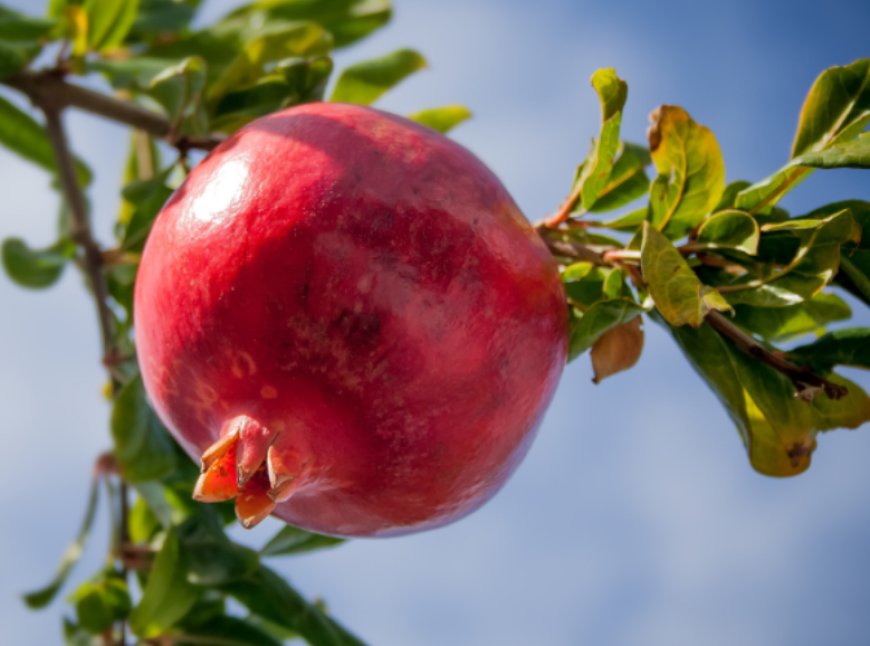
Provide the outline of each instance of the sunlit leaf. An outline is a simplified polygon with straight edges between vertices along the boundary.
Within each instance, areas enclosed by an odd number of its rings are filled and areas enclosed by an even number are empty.
[[[410,119],[422,124],[442,133],[447,133],[461,123],[470,118],[472,114],[470,110],[464,106],[458,105],[447,105],[439,107],[427,109],[409,115]]]
[[[297,554],[336,546],[344,542],[344,539],[313,533],[287,524],[261,548],[260,554],[264,556],[277,556]]]
[[[601,107],[602,119],[599,136],[594,142],[593,146],[582,167],[577,182],[580,188],[580,202],[587,211],[592,207],[609,181],[614,163],[614,158],[618,150],[622,112],[627,96],[627,83],[618,77],[613,68],[598,69],[592,76],[591,82],[598,95]]]
[[[10,238],[3,241],[0,251],[3,266],[7,274],[14,282],[23,287],[38,289],[51,286],[59,279],[67,263],[75,256],[76,248],[75,244],[67,239],[63,239],[51,246],[43,249],[31,249],[23,240],[16,238]]]
[[[25,602],[31,609],[38,609],[47,606],[55,597],[67,579],[73,568],[81,557],[96,515],[97,506],[99,495],[99,481],[95,476],[91,483],[85,513],[78,533],[72,544],[68,547],[63,556],[56,575],[49,584],[38,590],[28,593],[23,596]]]
[[[140,601],[132,611],[129,621],[130,627],[137,636],[144,638],[155,637],[167,631],[183,618],[196,601],[201,591],[187,580],[185,564],[181,556],[179,539],[174,530],[170,529],[167,533],[150,572]]]
[[[839,168],[843,167],[860,168],[870,168],[870,131],[859,135],[857,139],[832,145],[820,151],[804,153],[799,159],[802,165],[823,168]]]
[[[410,49],[400,49],[384,56],[353,64],[343,70],[336,83],[329,101],[368,105],[374,102],[381,96],[411,74],[426,67],[426,61],[420,53]]]
[[[116,399],[111,418],[111,429],[115,447],[114,453],[120,471],[128,481],[133,482],[159,479],[171,473],[175,465],[176,455],[171,438],[147,402],[141,378],[137,377],[123,387]]]
[[[133,25],[138,11],[139,0],[85,0],[83,7],[87,16],[88,28],[88,43],[93,50],[100,51],[111,49],[121,44]]]
[[[800,115],[798,128],[792,148],[792,161],[768,177],[742,190],[735,201],[735,207],[755,213],[766,213],[786,193],[806,178],[812,168],[801,163],[801,155],[808,155],[810,159],[820,160],[817,154],[832,146],[854,139],[870,120],[870,59],[862,59],[846,66],[829,68],[818,77],[807,95]]]
[[[659,312],[673,327],[688,324],[697,328],[711,309],[724,310],[729,308],[714,288],[703,285],[681,254],[673,246],[669,240],[649,223],[645,223],[643,229],[643,239],[641,249],[641,266],[644,280]]]
[[[650,190],[651,221],[654,227],[672,239],[679,239],[701,222],[720,200],[725,186],[725,172],[723,158],[716,138],[708,128],[698,124],[681,107],[662,105],[650,115],[651,125],[648,132],[651,156],[658,172]]]
[[[713,249],[733,249],[753,256],[757,251],[760,234],[759,226],[753,217],[742,211],[728,209],[716,213],[704,221],[698,231],[696,242],[706,248]]]
[[[649,180],[644,169],[652,162],[648,151],[645,147],[623,141],[622,149],[613,165],[607,182],[601,187],[596,200],[589,209],[592,212],[606,212],[628,204],[646,194],[649,188]],[[641,220],[645,217],[647,208],[643,207]]]
[[[800,114],[798,128],[792,148],[792,157],[797,157],[808,152],[817,152],[833,144],[854,138],[870,121],[870,58],[864,58],[845,66],[838,66],[827,69],[816,79],[805,100]]]

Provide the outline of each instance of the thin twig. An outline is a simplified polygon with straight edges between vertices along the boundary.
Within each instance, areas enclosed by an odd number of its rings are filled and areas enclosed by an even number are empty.
[[[146,132],[153,136],[164,139],[183,152],[192,149],[211,150],[222,142],[224,138],[214,135],[200,138],[183,136],[179,137],[172,136],[172,125],[165,116],[132,103],[66,81],[61,74],[55,71],[37,72],[23,71],[3,80],[3,83],[26,94],[34,104],[43,109],[58,112],[67,107],[74,107],[133,127]]]
[[[704,319],[715,331],[733,344],[737,349],[775,369],[789,378],[795,386],[798,396],[809,400],[817,392],[822,391],[831,399],[839,399],[847,393],[847,388],[822,378],[806,367],[798,365],[789,360],[786,353],[776,350],[770,350],[717,311],[710,311]],[[633,263],[639,258],[639,252],[634,250],[599,250],[575,240],[565,240],[552,235],[547,224],[543,222],[536,225],[535,229],[553,254],[567,259],[588,261],[598,265],[616,266],[628,270],[634,282],[638,284],[643,282],[640,267]]]
[[[770,350],[762,345],[750,335],[742,330],[727,318],[717,311],[711,311],[706,316],[705,321],[718,333],[730,341],[736,348],[750,356],[770,366],[788,377],[796,387],[798,396],[811,399],[813,394],[821,390],[831,399],[839,399],[847,393],[847,389],[841,385],[833,383],[817,375],[810,369],[790,362],[785,352]]]
[[[103,357],[114,356],[114,329],[111,312],[108,303],[108,292],[103,269],[103,254],[93,235],[83,193],[77,179],[75,166],[59,111],[54,106],[42,107],[46,118],[46,128],[57,160],[62,188],[70,209],[71,223],[71,237],[83,252],[82,266],[95,300],[101,337]],[[118,382],[113,378],[113,391],[117,390]]]

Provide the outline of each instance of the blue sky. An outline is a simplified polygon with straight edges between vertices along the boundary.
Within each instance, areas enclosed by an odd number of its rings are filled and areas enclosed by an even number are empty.
[[[823,435],[810,472],[791,480],[768,479],[751,471],[737,434],[721,409],[663,333],[647,324],[647,345],[637,368],[594,387],[587,359],[569,366],[530,455],[502,492],[482,510],[450,527],[399,539],[355,541],[334,551],[275,562],[306,595],[323,597],[339,618],[376,646],[642,644],[646,646],[685,644],[763,646],[867,643],[870,589],[870,428]],[[398,0],[394,22],[376,37],[340,55],[338,65],[412,44],[426,54],[431,66],[384,99],[380,106],[401,113],[450,102],[467,103],[476,116],[454,134],[494,169],[532,221],[557,206],[598,125],[598,105],[587,79],[598,66],[614,66],[631,88],[622,128],[627,139],[643,141],[649,111],[662,102],[680,104],[719,136],[729,179],[759,179],[786,160],[800,103],[815,76],[825,67],[867,56],[867,2],[625,2]],[[50,293],[24,292],[0,278],[0,398],[5,466],[0,472],[0,621],[8,644],[59,643],[60,604],[41,614],[26,612],[16,595],[48,578],[80,519],[92,458],[109,444],[95,321],[79,277],[70,271]],[[57,205],[44,174],[0,151],[0,236],[19,235],[37,245],[51,242]],[[92,193],[100,236],[108,238],[123,153],[123,130],[77,114],[69,119],[76,150],[91,162],[98,178]],[[867,173],[839,171],[816,174],[787,198],[785,205],[797,213],[842,197],[870,198]],[[78,575],[94,570],[104,553],[108,529],[102,519]],[[247,537],[258,543],[280,525],[270,521]],[[211,15],[235,3],[205,1]],[[852,373],[868,389],[867,374]]]

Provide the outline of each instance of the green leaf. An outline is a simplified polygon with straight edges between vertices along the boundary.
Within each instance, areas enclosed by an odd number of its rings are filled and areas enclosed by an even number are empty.
[[[208,119],[202,102],[206,79],[205,61],[198,57],[189,57],[165,69],[154,77],[149,84],[148,93],[163,106],[177,131],[197,135],[204,135],[208,133]]]
[[[566,268],[562,274],[565,290],[571,304],[584,311],[599,301],[631,296],[630,291],[625,287],[621,269],[597,266],[588,261],[579,261]]]
[[[270,68],[279,61],[292,57],[300,57],[325,54],[329,51],[331,44],[329,34],[315,23],[282,23],[259,30],[257,36],[245,44],[242,50],[234,57],[210,86],[207,93],[208,104],[212,107],[227,93],[252,85],[271,72]],[[212,65],[212,57],[204,52],[200,55]]]
[[[846,365],[870,369],[870,328],[847,328],[830,332],[811,343],[794,348],[789,354],[802,363],[810,366],[813,370],[824,373],[830,370],[836,365]]]
[[[580,202],[587,211],[592,207],[609,181],[614,163],[614,158],[618,150],[622,112],[627,96],[627,83],[618,77],[613,68],[598,69],[591,78],[591,82],[598,95],[602,113],[602,124],[598,138],[594,142],[593,147],[583,165],[577,181],[580,187]]]
[[[595,201],[589,210],[596,213],[609,211],[625,205],[637,199],[646,194],[649,188],[649,180],[644,169],[652,162],[647,148],[623,141],[622,149],[611,170],[609,178],[605,184],[600,190]],[[644,218],[647,210],[645,206],[642,210]]]
[[[659,312],[672,326],[690,325],[694,327],[700,326],[708,312],[713,309],[724,310],[729,308],[715,289],[702,284],[686,261],[665,236],[648,223],[644,223],[641,250],[641,266],[644,280]]]
[[[287,524],[260,549],[261,556],[279,556],[302,553],[336,546],[344,542],[344,539],[313,533]]]
[[[426,61],[420,53],[410,49],[400,49],[384,56],[356,63],[346,68],[340,75],[330,98],[331,101],[369,105],[408,76],[426,66]]]
[[[57,168],[52,145],[43,126],[11,103],[0,97],[0,143],[16,154],[38,165],[52,173],[57,174]],[[91,172],[82,162],[77,160],[76,165],[77,175],[80,183],[85,186],[91,182]]]
[[[112,624],[127,617],[131,609],[132,604],[125,580],[114,573],[105,573],[96,579],[82,584],[70,597],[70,602],[75,606],[78,623],[81,627],[93,634],[99,634],[111,628]]]
[[[1,249],[3,266],[10,278],[20,286],[37,289],[51,286],[59,279],[68,261],[75,257],[76,245],[68,239],[63,239],[48,248],[33,250],[22,240],[14,237],[4,240]]]
[[[759,226],[753,217],[742,211],[728,209],[713,214],[710,218],[706,219],[699,229],[696,242],[706,248],[713,249],[731,249],[743,252],[750,255],[756,255],[760,234]]]
[[[652,159],[659,173],[650,190],[651,221],[654,227],[671,239],[679,239],[700,223],[719,201],[724,191],[725,181],[724,161],[716,138],[709,129],[696,123],[685,110],[676,106],[662,105],[650,115],[651,125],[648,135]]]
[[[181,644],[207,644],[211,646],[282,646],[283,641],[275,638],[251,620],[230,616],[217,616],[207,622],[192,628],[187,628],[173,635],[174,643]]]
[[[64,644],[67,646],[104,646],[104,642],[102,638],[90,634],[84,629],[65,617],[63,620],[63,628]]]
[[[332,70],[332,61],[329,57],[300,58],[296,57],[283,60],[276,64],[274,72],[260,79],[252,85],[239,90],[227,92],[214,106],[212,128],[231,132],[256,118],[289,106],[310,101],[322,100],[325,84]]]
[[[114,452],[120,471],[129,482],[136,482],[160,479],[171,473],[175,466],[176,455],[171,438],[147,402],[141,378],[137,377],[124,386],[119,394],[113,407],[110,424],[115,447]]]
[[[36,41],[49,37],[52,31],[56,26],[56,21],[44,18],[32,17],[0,6],[0,38],[4,41]]]
[[[95,476],[91,482],[85,514],[77,536],[73,542],[64,553],[56,575],[49,584],[38,590],[23,595],[24,600],[29,608],[38,609],[47,606],[55,597],[65,582],[75,565],[81,557],[96,515],[97,506],[99,495],[99,481]]]
[[[804,102],[799,119],[799,123],[792,149],[793,159],[809,152],[817,152],[831,145],[854,138],[870,121],[870,58],[864,58],[845,66],[831,67],[823,72],[815,81]]]
[[[88,44],[94,51],[103,51],[111,49],[121,44],[133,25],[137,15],[139,0],[85,0],[84,7],[87,16],[88,30]]]
[[[609,330],[617,326],[630,321],[642,313],[643,309],[635,302],[627,298],[620,298],[600,301],[592,305],[580,316],[574,316],[570,324],[569,361],[572,361],[594,345],[597,340]]]
[[[259,562],[255,551],[234,543],[227,538],[218,519],[213,515],[209,517],[190,517],[176,528],[186,567],[188,582],[204,586],[214,586],[234,581],[256,570]]]
[[[784,264],[765,277],[742,279],[727,288],[721,288],[730,303],[770,307],[779,307],[793,305],[816,294],[830,282],[839,269],[842,244],[854,239],[861,233],[847,207],[824,218],[798,218],[763,226],[759,254],[760,258]]]
[[[308,602],[282,578],[269,568],[261,564],[257,570],[234,582],[220,586],[221,590],[235,598],[253,613],[269,621],[297,632],[314,646],[365,646],[362,642],[329,617],[316,605]]]
[[[0,41],[0,80],[4,79],[22,70],[33,57],[35,53],[33,47],[29,45],[23,45],[19,43],[11,43],[7,41]]]
[[[802,155],[798,158],[801,165],[823,168],[839,168],[843,167],[858,168],[870,168],[870,131],[860,134],[857,139],[832,145],[818,152],[809,152]]]
[[[621,231],[635,231],[643,224],[648,214],[648,207],[644,206],[629,212],[617,218],[603,223],[605,227]]]
[[[122,229],[120,237],[123,248],[132,251],[141,251],[156,217],[162,207],[174,191],[166,184],[175,166],[171,166],[156,176],[146,180],[136,180],[127,184],[122,191],[125,203],[130,205],[132,212],[128,222],[122,225]]]
[[[135,634],[142,638],[156,637],[171,628],[186,615],[196,602],[201,591],[187,580],[185,564],[181,556],[180,542],[174,530],[170,529],[167,533],[150,572],[141,599],[130,615],[130,627]]]
[[[255,25],[259,21],[269,21],[278,19],[294,21],[312,21],[318,23],[333,35],[336,47],[343,47],[365,37],[388,22],[391,15],[391,0],[257,0],[229,14],[228,18],[235,19],[246,17]]]
[[[818,156],[827,148],[854,139],[870,120],[870,59],[861,59],[847,66],[829,68],[818,77],[806,97],[799,119],[799,123],[792,149],[792,161],[770,176],[744,189],[738,194],[735,204],[737,208],[756,213],[767,213],[782,196],[806,178],[812,168],[804,164],[801,157],[806,154],[810,160],[820,160],[825,155]]]
[[[149,39],[162,35],[175,34],[184,30],[189,26],[196,13],[196,9],[201,0],[139,0],[139,10],[130,32],[130,36],[135,40]]]
[[[464,106],[458,105],[447,105],[439,107],[427,109],[409,115],[410,119],[435,130],[443,134],[448,132],[472,116],[471,111]]]
[[[847,303],[834,294],[819,293],[804,301],[794,305],[783,307],[757,307],[742,305],[735,306],[735,322],[742,327],[770,341],[781,341],[811,333],[818,334],[824,333],[826,326],[833,322],[848,319],[851,315],[851,311]]]
[[[808,217],[820,217],[847,208],[862,232],[860,241],[847,241],[841,246],[840,263],[840,271],[835,277],[836,282],[870,306],[870,202],[855,200],[848,200],[827,205],[811,213]]]

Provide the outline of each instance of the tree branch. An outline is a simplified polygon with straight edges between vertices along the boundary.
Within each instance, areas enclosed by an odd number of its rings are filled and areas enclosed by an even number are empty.
[[[54,71],[40,72],[23,71],[1,81],[5,84],[20,91],[29,97],[33,103],[44,111],[58,112],[67,107],[74,107],[136,128],[162,139],[183,151],[190,149],[212,150],[223,141],[223,137],[213,136],[199,138],[173,135],[172,125],[168,119],[159,113],[141,107],[132,102],[126,101],[67,82],[60,74]]]

